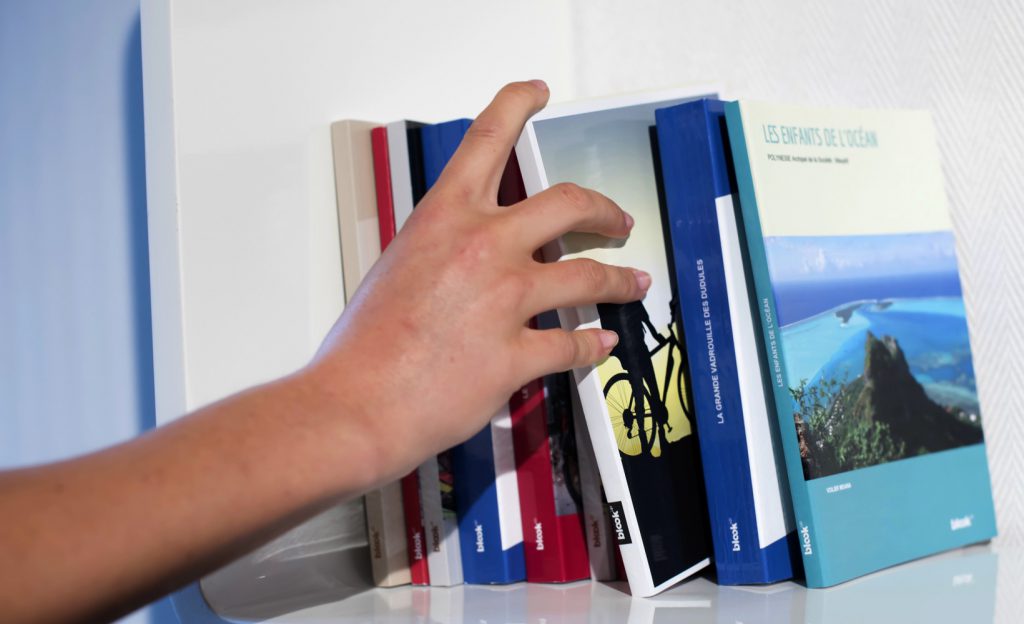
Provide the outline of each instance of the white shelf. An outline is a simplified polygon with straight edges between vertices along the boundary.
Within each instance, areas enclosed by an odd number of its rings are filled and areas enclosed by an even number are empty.
[[[626,622],[630,624],[652,624],[656,622],[776,624],[894,622],[1005,624],[1019,621],[1019,580],[1024,569],[1023,551],[983,545],[958,550],[899,566],[828,589],[810,590],[791,582],[755,587],[720,587],[704,578],[693,579],[650,599],[631,598],[624,583],[605,584],[586,581],[563,585],[517,584],[506,586],[461,586],[449,588],[423,588],[359,589],[337,585],[284,600],[263,600],[265,593],[281,596],[272,587],[250,594],[249,600],[226,607],[217,615],[193,589],[176,602],[183,621],[240,621],[285,624],[368,622],[518,622],[536,624],[547,622]],[[273,565],[260,571],[269,578]]]

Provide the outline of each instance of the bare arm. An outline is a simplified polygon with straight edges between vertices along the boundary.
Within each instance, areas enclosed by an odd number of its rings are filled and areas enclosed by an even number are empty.
[[[642,297],[651,279],[645,274],[582,260],[542,266],[531,257],[536,248],[568,231],[587,231],[615,237],[627,237],[633,221],[611,201],[595,192],[561,185],[508,209],[495,202],[501,171],[526,118],[544,106],[548,94],[543,84],[515,83],[503,89],[473,125],[448,168],[369,275],[309,366],[291,376],[235,395],[130,442],[74,460],[0,474],[0,608],[6,621],[89,621],[114,618],[203,575],[331,505],[403,475],[427,457],[474,435],[519,385],[548,372],[586,365],[605,358],[617,339],[610,331],[529,330],[527,320],[545,309],[599,302],[626,302]]]

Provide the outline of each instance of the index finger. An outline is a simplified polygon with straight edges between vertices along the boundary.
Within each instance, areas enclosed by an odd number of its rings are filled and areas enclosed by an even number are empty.
[[[513,146],[521,133],[526,120],[546,105],[549,95],[548,88],[542,80],[509,83],[501,89],[489,105],[480,113],[467,131],[459,147],[448,164],[443,175],[448,180],[469,189],[482,191],[486,197],[495,198],[503,171]]]

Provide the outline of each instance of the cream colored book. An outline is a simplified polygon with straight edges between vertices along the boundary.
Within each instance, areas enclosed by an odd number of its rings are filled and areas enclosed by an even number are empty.
[[[346,120],[334,123],[331,127],[344,284],[346,300],[351,300],[359,284],[381,254],[371,143],[371,130],[378,125],[370,122]],[[385,587],[408,584],[410,580],[403,505],[399,483],[395,482],[367,494],[364,499],[368,537],[374,582]]]

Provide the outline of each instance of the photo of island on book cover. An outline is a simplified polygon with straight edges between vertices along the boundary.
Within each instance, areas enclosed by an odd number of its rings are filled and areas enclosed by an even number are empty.
[[[830,585],[891,564],[994,536],[995,526],[977,390],[952,226],[947,208],[935,134],[928,113],[904,111],[833,111],[741,102],[726,107],[749,249],[786,453],[809,585]]]
[[[580,399],[588,423],[630,587],[634,595],[649,595],[707,565],[710,548],[703,483],[686,371],[686,354],[676,306],[674,280],[670,279],[670,246],[666,246],[649,133],[655,109],[690,99],[684,97],[613,102],[609,107],[596,102],[582,103],[583,109],[549,109],[533,120],[531,128],[535,149],[524,155],[522,140],[517,152],[529,194],[565,181],[602,192],[630,212],[636,222],[626,242],[587,234],[570,234],[560,239],[558,253],[564,262],[580,257],[642,269],[652,275],[652,284],[644,300],[623,305],[606,304],[561,312],[563,328],[600,327],[616,331],[620,339],[608,358],[592,369],[576,371]]]
[[[982,442],[980,415],[964,307],[957,271],[953,233],[947,232],[837,236],[779,236],[765,240],[770,271],[781,279],[775,283],[778,322],[781,326],[790,380],[788,389],[795,402],[804,476],[810,479]]]

